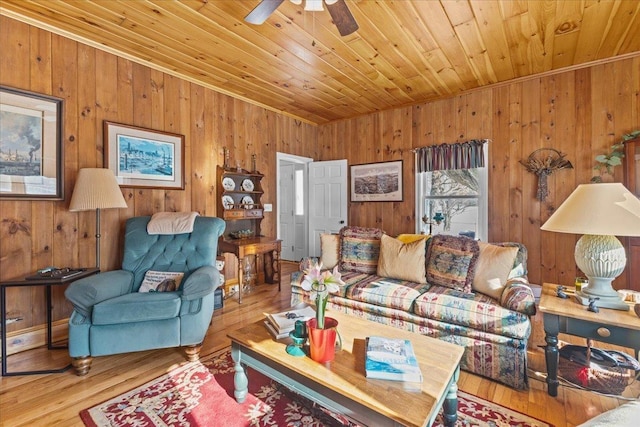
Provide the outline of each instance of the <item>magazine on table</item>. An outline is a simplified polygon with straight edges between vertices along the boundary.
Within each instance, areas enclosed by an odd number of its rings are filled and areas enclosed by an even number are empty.
[[[421,371],[410,340],[388,338],[376,336],[371,336],[366,339],[366,347],[365,370],[367,378],[412,382],[422,382],[423,379]]]

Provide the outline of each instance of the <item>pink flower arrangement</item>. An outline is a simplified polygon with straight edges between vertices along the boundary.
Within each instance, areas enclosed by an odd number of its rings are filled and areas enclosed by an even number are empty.
[[[319,329],[324,329],[325,311],[329,293],[335,293],[339,291],[341,285],[345,284],[341,279],[341,275],[338,270],[337,266],[331,271],[328,270],[322,271],[322,263],[313,262],[305,272],[305,276],[301,285],[304,290],[311,292],[311,298],[315,299],[316,307],[316,315],[317,325]]]

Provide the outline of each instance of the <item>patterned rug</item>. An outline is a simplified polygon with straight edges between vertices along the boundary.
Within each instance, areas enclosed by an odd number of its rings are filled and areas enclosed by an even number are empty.
[[[263,426],[294,427],[346,426],[355,427],[349,421],[324,409],[303,397],[298,395],[254,370],[248,368],[249,384],[249,394],[243,404],[238,404],[233,395],[233,363],[228,349],[215,355],[206,356],[198,362],[188,363],[138,388],[98,405],[80,412],[80,416],[85,425],[90,427],[125,426],[162,427],[166,426],[231,427]],[[463,392],[459,392],[458,419],[457,426],[529,426],[552,427],[551,425]],[[433,427],[443,426],[440,414]]]

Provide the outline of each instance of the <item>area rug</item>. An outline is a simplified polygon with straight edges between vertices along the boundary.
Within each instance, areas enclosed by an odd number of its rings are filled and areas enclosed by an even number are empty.
[[[80,412],[80,416],[85,425],[91,427],[116,427],[133,426],[156,427],[172,426],[225,427],[272,426],[285,427],[356,426],[344,417],[330,412],[252,369],[246,370],[249,377],[249,394],[243,404],[238,404],[233,395],[234,368],[229,349],[217,354],[204,357],[200,361],[188,363],[136,389]],[[517,412],[466,393],[459,391],[458,419],[457,426],[528,426],[551,427],[551,425]],[[444,424],[440,414],[432,427],[439,427]]]

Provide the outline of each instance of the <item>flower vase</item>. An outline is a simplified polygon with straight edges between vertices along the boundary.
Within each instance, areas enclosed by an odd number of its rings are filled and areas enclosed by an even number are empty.
[[[324,329],[319,329],[317,326],[317,319],[313,318],[307,321],[307,329],[309,344],[310,357],[315,361],[321,363],[332,361],[335,357],[336,339],[340,337],[337,331],[338,322],[336,319],[329,317],[324,317]]]

